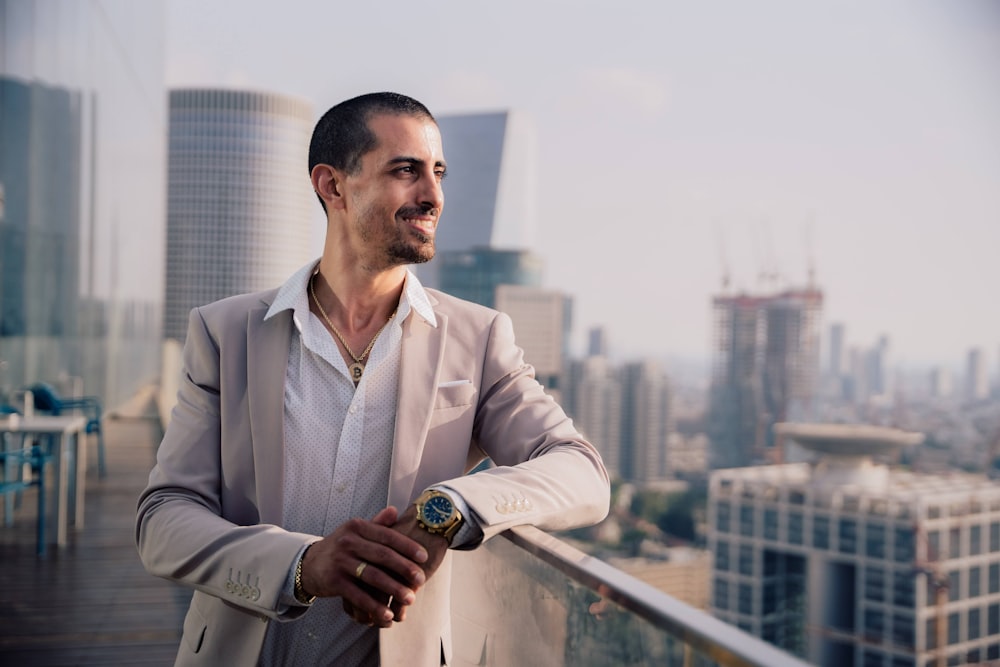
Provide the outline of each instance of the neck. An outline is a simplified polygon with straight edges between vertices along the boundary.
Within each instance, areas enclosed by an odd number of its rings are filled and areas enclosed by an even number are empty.
[[[313,278],[316,295],[327,315],[345,335],[349,335],[366,332],[373,328],[381,327],[398,306],[406,276],[406,269],[401,266],[373,274],[339,266],[324,256],[318,268],[319,274]]]

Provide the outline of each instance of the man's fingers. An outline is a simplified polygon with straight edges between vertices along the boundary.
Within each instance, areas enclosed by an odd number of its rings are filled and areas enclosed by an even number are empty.
[[[415,592],[395,578],[386,573],[377,566],[371,564],[363,569],[359,581],[366,586],[382,593],[403,605],[412,604],[415,600]]]
[[[394,619],[396,622],[400,622],[404,621],[406,616],[407,606],[394,598],[390,604],[390,608],[394,613]]]
[[[428,557],[426,549],[416,541],[391,528],[398,521],[394,520],[390,524],[353,520],[358,522],[354,525],[359,535],[368,541],[383,544],[399,554],[418,563],[425,563]],[[386,520],[392,515],[388,512],[396,513],[395,508],[387,508],[376,515],[376,519]]]
[[[368,625],[375,625],[379,627],[390,627],[395,617],[395,612],[387,606],[388,598],[364,585],[352,584],[345,585],[342,601],[345,611],[357,622]]]
[[[373,566],[400,582],[414,588],[418,588],[425,583],[426,578],[422,569],[418,564],[400,554],[389,546],[375,542],[366,542],[359,546],[356,552],[359,559],[369,564],[369,569]],[[366,582],[372,583],[369,579],[367,570],[364,577]],[[374,583],[380,583],[380,578],[374,577]],[[395,594],[391,591],[386,590],[387,594]]]
[[[394,525],[398,519],[398,512],[394,506],[388,506],[379,512],[372,520],[375,523],[383,526],[390,527]]]

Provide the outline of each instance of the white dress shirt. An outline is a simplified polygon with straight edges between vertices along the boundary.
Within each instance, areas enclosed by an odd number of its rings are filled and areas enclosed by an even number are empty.
[[[292,337],[285,382],[284,433],[283,528],[324,537],[353,517],[371,518],[386,505],[395,421],[403,321],[414,311],[436,327],[436,318],[418,278],[408,272],[396,315],[378,336],[356,389],[335,340],[309,308],[308,284],[317,264],[312,262],[293,275],[279,291],[265,318],[291,308],[296,329]],[[302,618],[292,623],[271,622],[259,662],[263,665],[378,665],[378,630],[357,624],[344,613],[340,598],[319,598]],[[290,571],[285,603],[295,604]]]

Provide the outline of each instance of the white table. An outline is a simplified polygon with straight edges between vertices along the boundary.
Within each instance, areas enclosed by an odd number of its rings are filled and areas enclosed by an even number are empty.
[[[13,415],[0,420],[0,439],[8,434],[28,436],[54,436],[55,449],[52,453],[56,476],[55,508],[56,520],[56,543],[61,547],[68,543],[69,514],[72,508],[74,528],[83,529],[84,519],[85,486],[87,459],[86,417],[73,415],[61,416],[47,416],[37,415],[28,417]],[[71,499],[70,488],[72,484],[75,492]]]

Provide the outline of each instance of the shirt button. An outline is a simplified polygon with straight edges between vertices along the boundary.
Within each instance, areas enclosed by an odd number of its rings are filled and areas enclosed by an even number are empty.
[[[351,405],[349,409],[349,413],[353,415],[354,414],[356,414],[357,410],[358,409],[356,405]]]
[[[344,483],[340,483],[335,487],[337,492],[342,493],[344,492],[346,488],[346,484]]]

